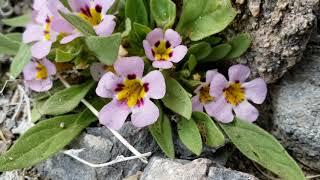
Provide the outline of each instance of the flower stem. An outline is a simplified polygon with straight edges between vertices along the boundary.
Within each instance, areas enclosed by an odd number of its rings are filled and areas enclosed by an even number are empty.
[[[125,146],[136,156],[144,163],[148,163],[147,159],[137,150],[124,138],[116,131],[109,128],[108,128],[115,137]],[[87,100],[83,99],[81,101],[97,118],[99,113]],[[59,74],[56,75],[66,88],[69,88],[70,86],[70,84]],[[151,154],[150,152],[150,154],[149,157]]]

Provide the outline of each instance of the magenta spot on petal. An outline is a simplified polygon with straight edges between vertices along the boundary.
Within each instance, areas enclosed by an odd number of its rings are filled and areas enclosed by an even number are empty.
[[[155,47],[158,47],[160,45],[160,41],[158,41],[155,43]]]
[[[171,45],[169,41],[166,41],[166,47],[167,49],[171,47]]]
[[[173,52],[170,52],[169,55],[170,59],[173,55]]]
[[[236,80],[235,83],[240,83],[240,81],[238,80]]]
[[[132,75],[128,75],[127,78],[130,80],[136,79],[136,75],[134,74],[130,74]]]
[[[126,85],[121,84],[117,84],[117,86],[115,90],[117,92],[122,91],[125,86]]]
[[[153,49],[152,50],[152,55],[155,56],[155,53]]]
[[[49,16],[48,15],[45,21],[46,23],[50,23],[51,21]]]
[[[144,83],[143,85],[145,92],[148,92],[149,90],[149,83]]]
[[[137,106],[140,107],[144,105],[144,100],[143,99],[139,99],[137,102]]]
[[[99,13],[103,12],[102,11],[102,6],[100,5],[96,5],[95,10]]]

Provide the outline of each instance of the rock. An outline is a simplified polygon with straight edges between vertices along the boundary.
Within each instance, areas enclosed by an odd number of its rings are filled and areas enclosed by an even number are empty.
[[[293,70],[286,74],[284,78],[278,84],[273,86],[271,90],[273,109],[274,113],[273,116],[275,132],[273,132],[292,153],[291,154],[306,166],[319,171],[320,169],[320,122],[320,84],[319,80],[320,74],[320,39],[318,34],[312,39],[317,41],[314,45],[310,44],[302,62],[296,66]]]
[[[57,155],[41,164],[36,166],[36,169],[44,179],[56,179],[67,180],[71,179],[92,180],[98,179],[109,180],[120,180],[125,177],[134,175],[139,171],[143,170],[146,165],[139,160],[133,160],[116,164],[108,167],[100,168],[91,168],[75,160],[68,156],[61,154],[57,154]],[[94,127],[92,128],[87,128],[87,132],[82,134],[78,139],[71,143],[70,148],[75,149],[85,148],[85,150],[79,154],[79,157],[91,163],[104,163],[114,159],[118,156],[122,155],[125,156],[132,156],[133,154],[114,137],[110,131],[103,127]],[[142,153],[151,152],[160,154],[159,148],[153,140],[152,136],[148,133],[147,129],[139,129],[135,127],[129,122],[127,122],[120,131],[124,138],[128,140],[136,149]]]
[[[145,169],[143,174],[140,180],[163,180],[161,179],[171,180],[184,179],[182,180],[194,179],[223,180],[223,179],[244,180],[255,180],[256,178],[248,174],[243,173],[235,171],[225,168],[221,167],[217,167],[214,162],[208,159],[197,159],[193,161],[177,160],[172,160],[155,157],[151,159],[148,165]]]
[[[268,0],[264,1],[258,0],[247,0],[247,6],[242,5],[237,7],[240,12],[236,21],[229,30],[235,34],[241,32],[246,32],[250,34],[253,41],[251,49],[244,56],[237,60],[238,63],[248,64],[253,72],[253,76],[260,76],[270,83],[274,82],[281,77],[300,60],[306,47],[315,24],[316,15],[314,14],[319,8],[319,0],[301,0],[297,1],[289,0],[282,0],[274,1]]]

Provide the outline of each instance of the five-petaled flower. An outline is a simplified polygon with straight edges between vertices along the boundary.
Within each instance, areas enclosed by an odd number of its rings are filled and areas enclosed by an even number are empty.
[[[52,89],[51,88],[53,84],[51,77],[52,75],[56,74],[56,68],[54,64],[48,60],[44,58],[45,59],[37,60],[33,60],[26,65],[23,70],[23,73],[26,86],[35,91],[40,92],[46,91],[50,89]]]
[[[115,20],[115,16],[106,14],[109,8],[113,5],[114,1],[115,0],[68,0],[70,6],[75,13],[82,18],[92,25],[98,36],[110,36],[113,32],[115,28],[116,24]],[[61,42],[63,44],[70,42],[79,37],[83,36],[80,32],[76,31],[75,30],[72,34],[62,39]]]
[[[143,44],[146,56],[152,61],[153,61],[153,67],[158,68],[164,69],[168,69],[172,67],[173,63],[177,63],[181,61],[185,56],[186,55],[188,50],[186,46],[182,45],[180,45],[182,41],[181,37],[178,33],[171,29],[166,30],[164,34],[163,29],[157,28],[151,32],[147,35],[146,40],[143,41]]]
[[[248,102],[251,101],[257,104],[262,104],[266,98],[267,92],[267,87],[265,82],[262,78],[258,78],[253,80],[249,82],[245,82],[250,74],[250,69],[243,65],[235,65],[230,67],[228,72],[229,78],[229,83],[223,75],[219,73],[215,75],[212,81],[210,88],[210,95],[216,98],[216,102],[211,106],[209,111],[207,111],[208,114],[214,117],[219,121],[226,123],[232,122],[234,118],[233,111],[234,111],[236,117],[250,122],[254,122],[258,117],[259,113],[257,109]]]
[[[140,57],[124,57],[119,59],[114,63],[115,74],[111,72],[106,73],[100,80],[97,87],[96,92],[100,97],[109,98],[114,98],[110,103],[103,107],[99,114],[99,119],[100,123],[112,129],[116,130],[120,129],[130,113],[132,113],[131,118],[133,125],[140,127],[144,127],[154,123],[159,118],[159,108],[149,99],[160,99],[164,97],[166,89],[164,77],[160,71],[152,71],[143,77],[144,63]]]
[[[197,95],[192,98],[192,107],[193,111],[197,111],[202,112],[205,108],[206,112],[210,112],[215,101],[216,100],[215,97],[211,96],[209,92],[210,91],[210,87],[212,80],[216,74],[218,74],[217,70],[211,70],[206,72],[206,82],[201,84],[194,92]]]
[[[65,33],[72,32],[74,28],[69,24],[58,14],[58,10],[67,11],[59,1],[53,0],[43,1],[45,0],[36,0],[33,5],[34,10],[33,13],[33,19],[32,23],[27,26],[26,30],[23,34],[23,42],[26,43],[37,42],[31,47],[32,56],[38,59],[41,59],[48,55],[51,49],[52,44],[57,40],[57,36],[61,33]]]

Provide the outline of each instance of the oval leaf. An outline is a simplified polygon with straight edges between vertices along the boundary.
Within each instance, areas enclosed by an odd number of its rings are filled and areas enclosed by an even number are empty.
[[[194,153],[199,156],[201,154],[202,150],[202,141],[200,133],[198,128],[197,125],[193,119],[190,119],[188,120],[182,117],[178,123],[178,134],[182,142],[188,149]]]
[[[193,112],[192,117],[195,121],[197,124],[204,141],[208,146],[215,148],[219,147],[225,144],[225,138],[223,134],[220,130],[215,124],[211,118],[206,114],[202,112]]]
[[[151,13],[158,27],[162,27],[165,29],[169,28],[174,24],[176,16],[176,5],[170,0],[151,0],[150,3]]]
[[[146,8],[144,2],[144,0],[126,0],[125,11],[126,18],[129,18],[133,24],[135,22],[137,23],[148,26],[148,16]]]
[[[78,106],[81,101],[86,95],[91,88],[95,83],[93,82],[88,82],[81,85],[76,85],[58,92],[49,98],[44,104],[40,110],[41,114],[52,115],[58,115],[66,113],[71,111]]]
[[[177,31],[181,34],[187,34],[192,41],[197,41],[203,39],[212,35],[220,32],[226,28],[234,19],[237,13],[232,7],[230,0],[184,0],[181,17],[177,27]]]
[[[196,58],[197,60],[201,60],[205,58],[211,53],[212,49],[210,44],[206,42],[200,42],[198,43],[193,45],[192,44],[188,50],[189,55],[190,54],[193,54]]]
[[[76,15],[71,14],[67,14],[60,11],[60,15],[65,19],[74,27],[86,36],[95,35],[96,35],[96,33],[91,24],[82,18]]]
[[[224,44],[223,44],[213,47],[211,52],[205,59],[201,61],[201,63],[208,62],[212,62],[221,60],[225,58],[230,52],[232,48],[232,46],[226,43]]]
[[[6,36],[0,33],[0,54],[16,55],[18,52],[19,48],[21,44],[21,43],[17,41],[9,36]]]
[[[149,130],[152,135],[164,153],[170,158],[174,159],[175,155],[173,141],[172,134],[172,130],[170,121],[168,117],[162,112],[161,108],[159,108],[160,110],[160,115],[158,119],[155,123],[150,126],[149,125]]]
[[[10,73],[13,77],[17,78],[22,71],[23,71],[23,69],[28,62],[30,62],[32,57],[30,48],[29,46],[25,44],[21,44],[21,45],[16,56],[13,59],[10,68]]]
[[[232,49],[230,53],[224,58],[226,59],[234,59],[239,57],[247,51],[251,44],[251,38],[249,34],[245,33],[243,34],[241,34],[233,38],[229,43],[232,47]]]
[[[7,19],[2,19],[3,24],[14,27],[24,27],[30,23],[32,19],[32,17],[31,13],[26,13],[28,14],[25,14],[21,16],[16,17]]]
[[[81,133],[81,131],[93,122],[96,121],[96,117],[88,110],[79,115],[67,115],[53,118],[39,123],[30,129],[24,134],[20,137],[9,151],[4,154],[0,156],[0,171],[8,171],[18,169],[26,168],[34,165],[50,157],[61,150],[68,144],[77,136]]]
[[[192,105],[188,92],[174,79],[168,76],[166,76],[166,92],[165,96],[162,100],[165,106],[180,115],[188,119],[192,118],[191,117],[192,109]]]
[[[234,123],[230,124],[220,124],[223,129],[234,145],[246,156],[250,159],[258,163],[267,169],[278,175],[280,177],[287,180],[301,180],[305,179],[303,173],[300,168],[294,160],[290,156],[278,141],[271,135],[259,127],[254,124],[242,121],[243,120],[236,119]]]

